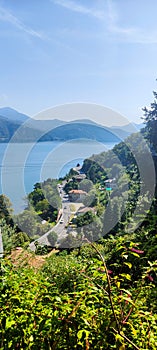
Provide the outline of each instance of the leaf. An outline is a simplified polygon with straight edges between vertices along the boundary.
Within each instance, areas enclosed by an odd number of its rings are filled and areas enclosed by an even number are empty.
[[[124,264],[128,266],[130,269],[132,266],[133,265],[129,262],[124,262]]]
[[[16,301],[20,302],[20,299],[17,295],[13,296],[15,295],[11,296],[11,300],[15,300],[13,301],[18,300]]]
[[[85,333],[85,337],[88,338],[90,332],[85,329],[81,330],[79,330],[77,334],[78,339],[81,340],[81,339],[83,335],[83,333]]]
[[[125,350],[126,349],[125,344],[122,344],[119,348],[119,350]]]
[[[128,274],[121,274],[121,277],[123,277],[127,279],[127,280],[131,280],[131,276]]]
[[[59,296],[55,296],[55,300],[59,302],[61,302],[61,298]]]
[[[131,251],[130,253],[136,257],[140,258],[140,255],[136,253]]]
[[[125,302],[129,303],[135,307],[136,307],[135,303],[129,298],[122,296],[121,295],[121,299],[127,301]]]
[[[122,254],[122,255],[127,261],[128,255],[127,254]]]
[[[120,288],[120,282],[119,280],[116,284],[118,289]]]
[[[121,291],[122,291],[128,295],[131,296],[132,294],[130,291],[122,288]]]
[[[82,338],[83,330],[79,330],[77,334],[78,339],[80,340]]]
[[[34,340],[33,335],[31,335],[29,339],[30,342],[33,342]]]
[[[123,340],[122,336],[121,335],[117,333],[115,336],[116,341],[118,341],[122,342]]]
[[[90,324],[85,318],[81,317],[81,318],[88,327]]]
[[[9,320],[7,317],[6,322],[6,329],[8,329],[12,327],[15,323],[15,321],[13,320]]]
[[[55,310],[53,315],[55,316],[53,317],[57,317],[58,313],[58,310]]]
[[[137,332],[133,326],[130,322],[127,322],[127,325],[128,323],[131,328],[133,335],[136,336],[137,334]]]
[[[9,348],[11,348],[13,343],[12,339],[10,342],[9,340],[8,347]]]
[[[122,249],[124,249],[124,246],[120,246],[117,248],[117,252],[118,251]]]

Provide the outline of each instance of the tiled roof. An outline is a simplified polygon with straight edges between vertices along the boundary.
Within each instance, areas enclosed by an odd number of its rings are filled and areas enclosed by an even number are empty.
[[[78,190],[72,189],[74,190],[69,191],[69,194],[86,194],[86,192],[82,190]]]

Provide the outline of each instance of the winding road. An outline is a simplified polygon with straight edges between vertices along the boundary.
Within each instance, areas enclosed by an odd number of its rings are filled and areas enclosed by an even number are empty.
[[[70,219],[71,215],[75,213],[81,205],[84,205],[81,203],[79,203],[79,205],[75,203],[69,202],[68,197],[64,191],[63,189],[65,184],[63,181],[62,185],[58,185],[58,188],[62,202],[62,214],[57,224],[50,229],[50,230],[40,237],[34,241],[30,243],[29,248],[33,251],[35,251],[36,247],[35,246],[35,242],[37,242],[42,245],[50,245],[49,241],[48,240],[48,236],[52,231],[56,232],[58,237],[57,242],[58,245],[60,241],[68,235],[68,230],[66,227]],[[75,207],[75,212],[70,209],[73,207]]]

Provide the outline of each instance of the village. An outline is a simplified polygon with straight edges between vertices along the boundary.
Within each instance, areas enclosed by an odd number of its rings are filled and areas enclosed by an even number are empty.
[[[50,246],[49,240],[48,238],[50,233],[55,232],[57,235],[57,239],[56,246],[61,248],[63,241],[66,246],[66,239],[69,234],[74,237],[76,237],[78,233],[78,227],[86,226],[90,224],[97,218],[98,212],[97,200],[97,196],[94,185],[91,180],[89,180],[84,172],[82,172],[82,168],[79,163],[77,166],[72,169],[72,176],[66,178],[61,182],[57,185],[60,198],[61,198],[61,207],[58,211],[58,215],[56,223],[50,230],[34,241],[30,243],[29,248],[34,251],[36,250],[36,244],[43,246]],[[103,181],[103,185],[99,186],[99,192],[103,194],[108,196],[116,186],[116,178],[108,179]]]

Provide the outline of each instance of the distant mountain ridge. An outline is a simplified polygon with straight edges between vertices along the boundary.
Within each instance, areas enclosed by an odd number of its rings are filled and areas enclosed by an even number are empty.
[[[112,132],[109,130],[103,127],[97,125],[81,123],[76,122],[78,123],[71,123],[65,124],[54,129],[50,131],[41,138],[41,141],[54,141],[52,140],[62,141],[76,139],[87,139],[94,140],[100,142],[119,142],[122,140]]]
[[[24,114],[19,112],[12,108],[8,107],[2,107],[4,108],[0,108],[0,116],[2,116],[13,122],[17,122],[17,121],[21,123],[22,123],[29,119],[30,117]]]
[[[124,139],[132,133],[139,130],[142,126],[142,124],[134,127],[134,125],[130,123],[130,124],[120,127],[106,127],[88,119],[79,119],[68,122],[63,121],[58,119],[46,120],[39,120],[33,119],[28,116],[17,111],[9,107],[0,108],[0,142],[9,142],[11,139],[11,142],[30,142],[59,141],[63,141],[82,138],[87,139],[95,140],[99,142],[119,142]]]

